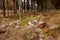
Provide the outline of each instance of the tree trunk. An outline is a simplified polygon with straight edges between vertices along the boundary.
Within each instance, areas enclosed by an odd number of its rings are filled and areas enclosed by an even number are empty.
[[[29,0],[27,0],[27,10],[29,10]]]
[[[52,0],[47,0],[47,9],[49,10],[53,9],[53,7]]]
[[[17,8],[16,4],[17,0],[14,0],[14,11],[15,15],[17,12]]]
[[[7,11],[8,9],[7,13],[9,17],[9,5],[8,0],[7,1]]]
[[[18,2],[19,8],[18,13],[20,17],[20,21],[21,20],[22,12],[22,0],[18,0]]]
[[[3,12],[4,18],[6,16],[5,11],[5,1],[3,0]]]

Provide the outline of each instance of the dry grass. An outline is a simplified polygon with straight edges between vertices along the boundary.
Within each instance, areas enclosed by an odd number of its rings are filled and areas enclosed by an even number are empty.
[[[25,25],[28,25],[28,22],[31,20],[36,19],[39,23],[40,20],[38,19],[41,19],[46,22],[46,27],[42,29],[41,29],[43,33],[43,35],[45,35],[43,39],[44,40],[60,40],[59,36],[60,38],[60,11],[55,11],[57,12],[41,12],[39,15],[35,16],[32,15],[21,21],[20,25],[22,25],[18,27],[20,28],[15,28],[15,25],[6,25],[8,26],[2,29],[0,29],[0,40],[39,40],[40,39],[39,36],[40,32],[38,32],[34,31],[38,28],[32,27],[32,29],[29,29],[29,26],[26,27]],[[6,19],[8,20],[6,21],[7,23],[12,22],[20,19],[18,18],[1,18],[0,21],[2,21]],[[58,28],[52,29],[50,29],[51,25],[53,28],[52,24],[54,24],[58,26]],[[20,27],[23,26],[25,27]]]

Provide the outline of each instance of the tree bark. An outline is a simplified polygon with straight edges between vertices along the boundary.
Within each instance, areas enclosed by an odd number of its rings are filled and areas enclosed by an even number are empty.
[[[3,2],[3,12],[4,18],[6,16],[5,11],[5,2],[6,1],[2,0]]]

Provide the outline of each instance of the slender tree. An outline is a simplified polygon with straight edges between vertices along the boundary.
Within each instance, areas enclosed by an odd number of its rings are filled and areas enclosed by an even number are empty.
[[[25,0],[24,1],[24,5],[23,3],[24,7],[24,11],[25,9]]]
[[[2,0],[3,2],[3,12],[4,18],[6,16],[5,11],[5,2],[6,1]]]
[[[27,0],[27,10],[29,10],[29,0]]]
[[[17,13],[16,5],[16,1],[18,0],[14,0],[14,13]]]
[[[22,14],[22,0],[18,0],[18,2],[19,8],[18,13],[20,17],[20,21],[21,20]]]
[[[8,15],[9,17],[9,5],[8,0],[7,1],[6,0],[7,4]]]

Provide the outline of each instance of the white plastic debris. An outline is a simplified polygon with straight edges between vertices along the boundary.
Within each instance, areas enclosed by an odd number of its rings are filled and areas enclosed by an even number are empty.
[[[41,21],[38,23],[41,24],[45,22]]]
[[[27,23],[31,26],[33,26],[32,22],[31,24],[31,21]]]
[[[36,26],[37,24],[38,23],[36,19],[33,20],[35,24]]]
[[[32,26],[37,25],[37,20],[34,19],[34,20],[29,21],[28,24]]]
[[[36,27],[40,27],[40,25],[45,25],[44,24],[45,22],[44,21],[40,21],[36,26]],[[44,26],[42,26],[42,27],[43,27]]]

